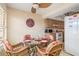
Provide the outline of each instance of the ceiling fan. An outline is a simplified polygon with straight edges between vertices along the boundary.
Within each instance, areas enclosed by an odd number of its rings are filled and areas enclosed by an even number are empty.
[[[36,13],[36,10],[39,8],[46,8],[50,6],[52,4],[50,3],[33,3],[31,10],[32,13]]]

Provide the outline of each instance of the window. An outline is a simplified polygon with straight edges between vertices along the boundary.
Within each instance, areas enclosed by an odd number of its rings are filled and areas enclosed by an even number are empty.
[[[6,39],[6,26],[5,15],[6,15],[4,10],[0,5],[0,40]]]

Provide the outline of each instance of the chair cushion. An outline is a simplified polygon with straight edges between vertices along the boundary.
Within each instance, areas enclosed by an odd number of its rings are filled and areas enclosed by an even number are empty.
[[[6,48],[7,49],[12,50],[13,49],[12,45],[7,41],[9,40],[4,40],[4,44]]]
[[[24,36],[23,42],[26,43],[24,42],[28,43],[31,42],[32,38],[31,35],[28,34]]]

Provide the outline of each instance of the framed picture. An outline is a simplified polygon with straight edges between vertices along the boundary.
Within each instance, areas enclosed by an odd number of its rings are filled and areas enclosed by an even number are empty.
[[[29,27],[33,27],[35,24],[34,20],[31,18],[30,18],[26,20],[26,25]]]

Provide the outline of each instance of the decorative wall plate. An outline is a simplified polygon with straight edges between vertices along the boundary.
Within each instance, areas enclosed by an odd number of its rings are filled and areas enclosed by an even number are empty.
[[[33,19],[30,18],[26,20],[26,25],[29,27],[33,27],[35,24]]]

